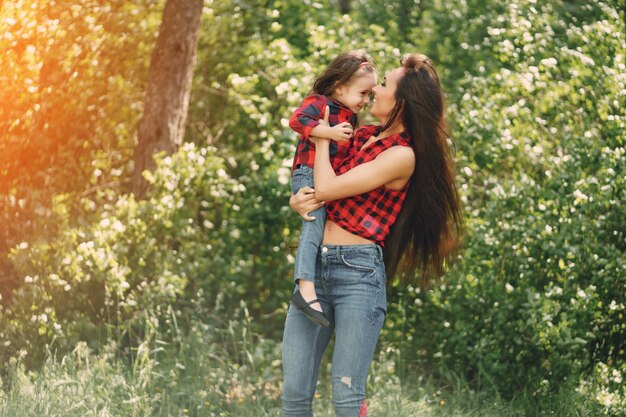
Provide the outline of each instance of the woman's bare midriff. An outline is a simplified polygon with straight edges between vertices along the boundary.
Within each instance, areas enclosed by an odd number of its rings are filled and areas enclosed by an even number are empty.
[[[335,223],[331,221],[327,220],[325,224],[324,233],[322,244],[337,245],[344,245],[367,244],[374,244],[374,242],[369,240],[353,234],[345,230],[340,227]]]

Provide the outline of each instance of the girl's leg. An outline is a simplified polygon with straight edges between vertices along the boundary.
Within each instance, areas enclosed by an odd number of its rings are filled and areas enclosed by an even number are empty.
[[[294,279],[299,286],[299,290],[305,301],[308,302],[316,299],[315,282],[315,275],[316,259],[323,236],[323,232],[326,215],[325,207],[322,207],[308,214],[316,219],[311,221],[302,220],[302,230],[295,258],[294,271]],[[306,166],[298,167],[293,173],[292,178],[292,192],[296,194],[301,187],[314,187],[313,178],[313,169]],[[314,303],[309,306],[313,309],[323,313],[323,311],[319,303]]]
[[[316,299],[315,282],[315,271],[316,259],[323,236],[323,232],[326,215],[325,207],[322,207],[308,214],[316,219],[311,221],[302,220],[302,231],[294,263],[294,278],[298,285],[301,293],[306,301],[310,301]],[[314,303],[310,307],[318,311],[323,311],[318,303]]]
[[[312,403],[315,392],[321,358],[334,330],[332,310],[328,307],[324,290],[318,285],[317,292],[325,310],[329,312],[328,317],[331,323],[327,328],[315,324],[311,321],[298,309],[290,306],[288,311],[283,338],[282,361],[284,378],[283,382],[282,405],[283,417],[312,417]]]

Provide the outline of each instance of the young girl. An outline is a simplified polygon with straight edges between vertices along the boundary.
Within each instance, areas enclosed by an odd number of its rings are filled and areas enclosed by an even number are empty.
[[[357,113],[368,103],[371,90],[376,84],[376,76],[373,66],[362,52],[353,51],[337,56],[314,83],[312,93],[292,115],[289,124],[292,129],[300,134],[292,169],[292,191],[295,195],[302,187],[314,188],[313,179],[313,165],[315,157],[315,145],[309,140],[309,136],[331,139],[330,152],[331,163],[334,169],[338,168],[342,160],[347,157],[353,131],[357,124]],[[301,309],[305,316],[317,324],[323,326],[329,325],[316,296],[315,287],[315,273],[317,253],[322,240],[326,214],[322,206],[309,214],[311,221],[302,220],[302,231],[295,260],[294,279],[299,286],[291,298],[291,303]],[[329,125],[320,124],[327,107],[329,111]]]

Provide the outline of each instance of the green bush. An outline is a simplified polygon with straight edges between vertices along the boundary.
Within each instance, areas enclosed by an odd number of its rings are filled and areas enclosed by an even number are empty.
[[[492,388],[510,398],[526,389],[537,395],[552,393],[567,380],[589,371],[599,361],[622,367],[624,352],[624,286],[626,237],[622,226],[626,219],[626,196],[625,121],[624,36],[618,13],[606,4],[597,5],[603,16],[580,27],[565,22],[553,7],[528,1],[509,5],[504,21],[506,26],[489,28],[490,38],[483,41],[502,62],[502,68],[462,79],[457,100],[449,106],[460,163],[458,179],[466,207],[467,236],[459,267],[448,274],[444,282],[427,292],[397,288],[388,335],[389,343],[399,343],[406,358],[444,375],[452,370],[477,386]],[[623,389],[614,385],[610,390],[623,399]]]
[[[110,391],[123,402],[115,413],[150,413],[166,404],[149,398],[133,399],[134,387],[171,388],[161,371],[183,384],[172,402],[207,411],[200,399],[206,387],[190,382],[200,374],[177,372],[197,366],[203,373],[219,362],[220,370],[213,373],[221,392],[208,399],[215,414],[220,406],[237,413],[247,404],[233,405],[245,394],[261,399],[268,379],[275,397],[278,348],[291,282],[293,250],[298,237],[299,219],[288,207],[290,162],[296,138],[285,123],[321,69],[341,50],[364,48],[372,55],[382,75],[404,52],[423,52],[433,57],[449,95],[449,115],[467,227],[465,245],[457,266],[430,291],[395,284],[390,291],[388,320],[381,339],[381,362],[374,364],[373,391],[388,394],[404,405],[399,384],[411,384],[416,372],[472,390],[486,388],[488,394],[543,404],[537,397],[560,398],[561,386],[578,388],[579,396],[608,415],[623,413],[624,336],[625,162],[625,36],[615,0],[580,5],[569,2],[501,1],[426,2],[402,17],[403,0],[338,17],[334,2],[316,2],[302,15],[302,3],[280,0],[259,6],[253,1],[224,1],[205,6],[186,140],[190,142],[172,156],[160,156],[157,170],[148,176],[153,187],[148,200],[137,202],[123,191],[132,166],[131,147],[147,62],[135,64],[154,36],[156,3],[148,0],[142,7],[147,20],[122,8],[124,26],[105,34],[108,55],[125,61],[111,77],[103,75],[90,58],[79,61],[96,75],[68,83],[64,93],[20,98],[27,104],[39,100],[50,108],[81,108],[80,116],[56,120],[76,128],[70,131],[51,125],[56,135],[22,128],[12,132],[12,145],[31,134],[49,142],[69,132],[71,145],[61,159],[88,163],[58,165],[47,171],[43,160],[35,164],[36,178],[48,178],[58,186],[39,190],[23,186],[31,176],[27,170],[0,197],[5,246],[12,248],[9,259],[0,254],[2,274],[17,278],[0,305],[0,353],[7,387],[22,376],[7,373],[11,357],[25,367],[24,375],[47,360],[47,348],[84,363],[84,340],[97,357],[115,351],[120,362],[100,369],[103,385],[112,384],[127,362],[135,373],[127,391]],[[371,410],[388,413],[432,411],[440,396],[426,406],[420,401],[396,408],[379,404]],[[125,107],[104,107],[95,120],[81,99],[116,103],[111,94],[125,98]],[[205,354],[192,354],[183,346],[215,343]],[[87,153],[70,158],[90,134],[95,136]],[[136,40],[141,48],[129,55],[115,54]],[[242,325],[240,301],[245,299],[249,314]],[[80,50],[57,44],[50,54]],[[255,339],[233,337],[236,332],[263,334]],[[115,33],[128,34],[119,45]],[[248,380],[240,391],[237,378]],[[90,94],[75,94],[82,85]],[[16,57],[7,54],[8,69]],[[172,356],[158,355],[167,347]],[[55,368],[49,358],[44,369]]]
[[[109,337],[120,341],[123,333],[129,338],[128,327],[136,323],[141,329],[144,310],[160,310],[170,303],[180,302],[179,307],[183,308],[190,295],[201,289],[208,294],[223,294],[229,303],[254,290],[242,284],[254,266],[250,260],[245,226],[250,216],[239,218],[239,209],[247,199],[244,195],[245,187],[226,173],[224,160],[216,155],[214,147],[198,149],[190,143],[173,156],[160,158],[158,170],[149,175],[153,190],[149,200],[138,202],[131,196],[122,196],[113,204],[99,208],[100,220],[83,227],[67,227],[60,238],[53,242],[17,246],[12,253],[12,261],[25,282],[14,294],[11,302],[0,313],[4,326],[1,334],[5,359],[24,348],[33,358],[24,360],[27,364],[41,362],[44,347],[54,339],[57,346],[69,349],[81,340],[88,340],[95,348]],[[68,215],[59,198],[55,209],[59,216]],[[266,248],[260,256],[271,253],[284,258],[286,253]],[[280,274],[280,266],[273,266],[275,273]],[[85,199],[84,205],[93,204]]]

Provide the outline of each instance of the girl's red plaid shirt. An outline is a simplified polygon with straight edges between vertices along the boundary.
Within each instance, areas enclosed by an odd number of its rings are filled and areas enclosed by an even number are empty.
[[[323,95],[315,94],[306,98],[301,105],[292,115],[289,122],[290,128],[300,134],[293,163],[292,170],[294,170],[300,166],[307,166],[313,169],[315,157],[315,146],[309,139],[310,134],[312,129],[320,124],[320,120],[324,119],[324,112],[327,105],[330,111],[329,120],[329,124],[331,127],[343,122],[348,122],[356,129],[356,115],[349,109],[340,103]],[[331,141],[330,146],[331,165],[336,170],[347,156],[350,146],[350,141],[341,143],[335,141]]]

